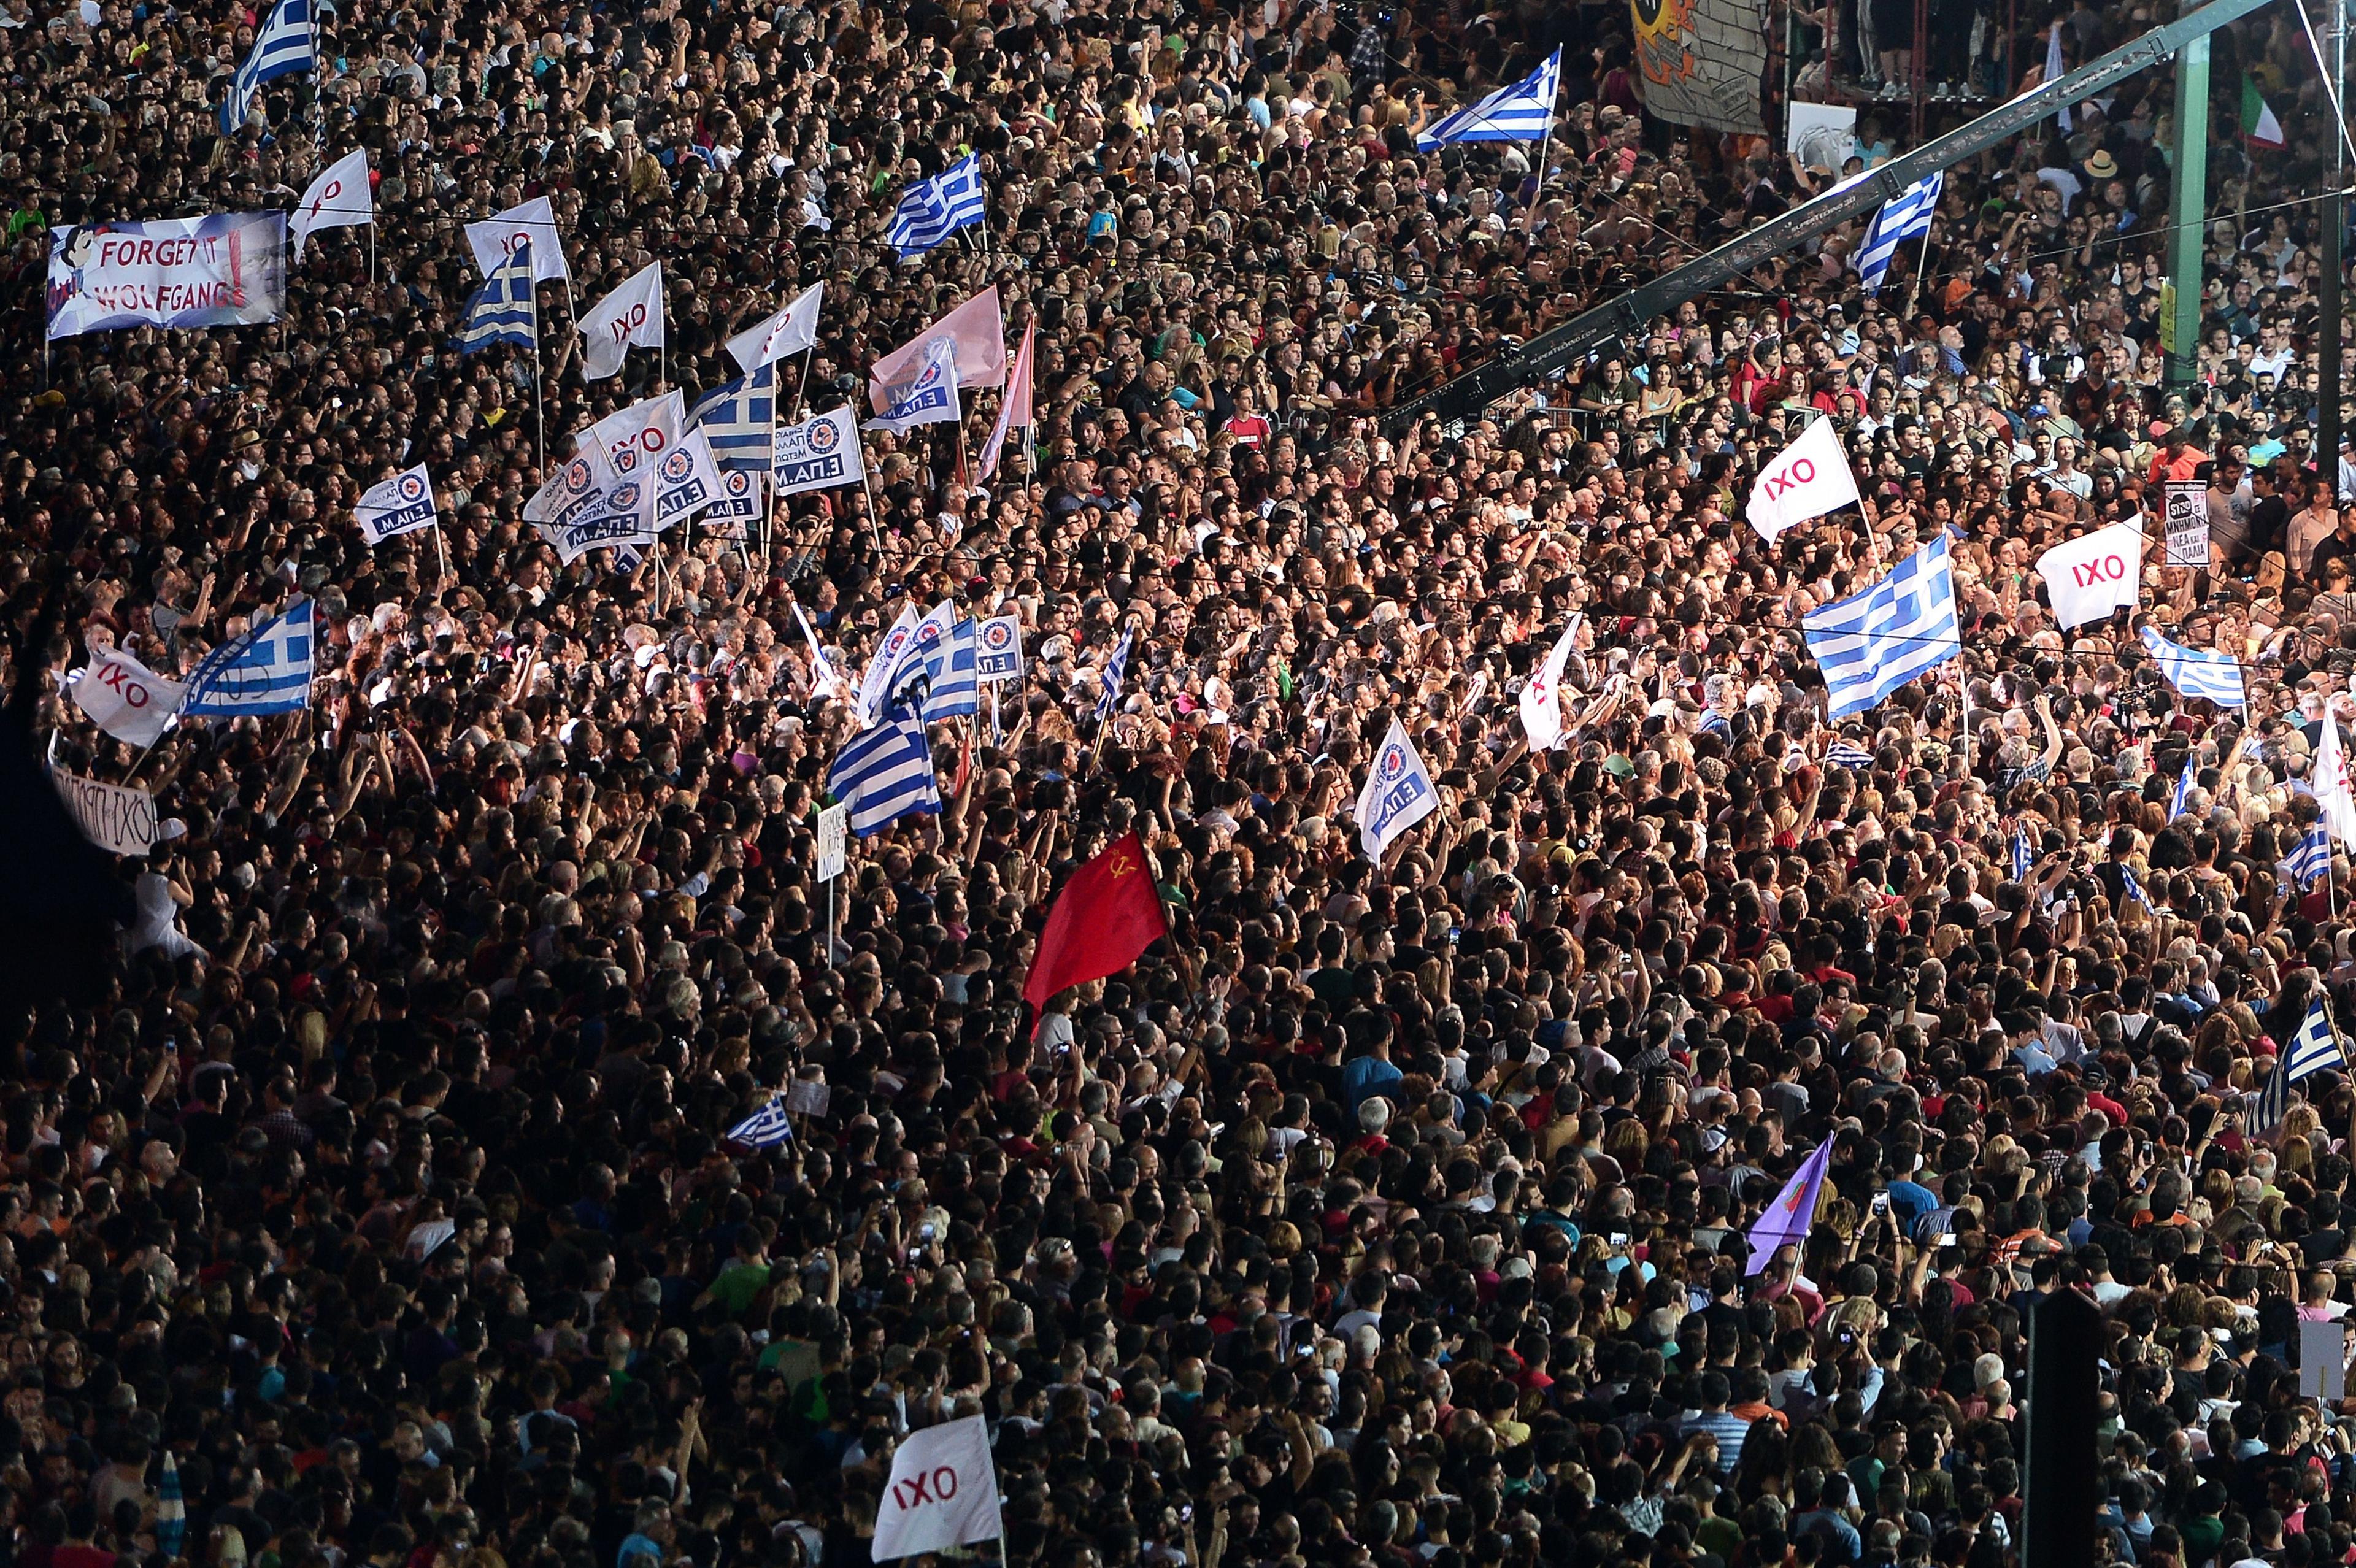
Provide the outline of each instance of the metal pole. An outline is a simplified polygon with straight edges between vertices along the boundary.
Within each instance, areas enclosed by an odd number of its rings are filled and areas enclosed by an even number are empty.
[[[2166,383],[2172,387],[2188,386],[2198,379],[2200,326],[2201,321],[2206,165],[2208,155],[2210,39],[2206,33],[2183,44],[2177,54],[2169,273],[2170,296],[2164,304]]]
[[[2342,251],[2346,218],[2343,191],[2346,184],[2347,138],[2343,126],[2333,126],[2329,192],[2321,207],[2323,270],[2319,291],[2319,315],[2318,384],[2320,390],[2317,456],[2319,475],[2326,479],[2335,501],[2341,499],[2339,464],[2343,422],[2340,374],[2344,334],[2343,291],[2346,266]],[[2328,15],[2329,58],[2335,116],[2346,100],[2347,0],[2334,0]]]

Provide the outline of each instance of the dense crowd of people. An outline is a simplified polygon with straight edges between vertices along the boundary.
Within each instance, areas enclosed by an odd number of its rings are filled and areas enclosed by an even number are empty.
[[[13,375],[0,450],[12,682],[38,684],[38,741],[55,769],[151,791],[162,827],[99,992],[0,1009],[0,1555],[6,1568],[845,1568],[863,1563],[896,1444],[953,1416],[988,1421],[1010,1562],[1044,1567],[1999,1568],[2020,1546],[2027,1313],[2068,1291],[2103,1311],[2096,1562],[2146,1568],[2313,1568],[2356,1560],[2356,1403],[2300,1395],[2299,1328],[2356,1305],[2349,1074],[2327,1066],[2256,1111],[2312,1005],[2356,981],[2345,856],[2314,880],[2278,870],[2316,821],[2315,748],[2356,710],[2356,462],[2315,447],[2346,367],[2316,363],[2329,107],[2297,15],[2276,5],[2215,35],[2206,284],[2189,378],[2166,373],[2160,314],[2177,105],[2164,68],[1949,172],[1934,227],[1867,292],[1842,228],[1462,426],[1386,418],[1401,401],[1892,154],[1899,111],[1869,101],[1848,171],[1648,114],[1626,14],[1610,7],[1065,0],[322,6],[320,76],[270,82],[235,135],[215,115],[261,16],[252,5],[1,2]],[[972,394],[965,425],[869,437],[875,483],[790,496],[745,540],[676,529],[631,571],[599,550],[567,567],[521,515],[578,429],[638,398],[733,378],[726,338],[822,283],[819,344],[782,368],[781,404],[832,409],[921,325],[991,286],[1036,346],[1034,425],[985,483],[973,458],[1002,393]],[[314,236],[276,325],[37,340],[49,227],[284,205],[354,147],[372,164],[376,223]],[[817,818],[855,709],[820,667],[855,676],[905,604],[1021,618],[1026,673],[930,735],[943,807],[853,844],[841,879],[817,880]],[[149,752],[96,730],[62,683],[110,649],[167,676],[302,600],[318,611],[317,682],[302,714],[179,726]],[[1965,655],[1871,712],[1831,722],[1798,623],[1944,531],[1954,549]],[[1171,930],[1133,968],[1029,1010],[1021,998],[1045,912],[1070,871],[1134,828],[1151,855]],[[2046,546],[2118,520],[2153,530],[2164,480],[2205,481],[2213,559],[2199,571],[2147,552],[2140,608],[2064,632],[2032,564]],[[451,347],[477,272],[462,225],[540,195],[552,198],[573,284],[542,286],[538,350]],[[1936,5],[1943,80],[2114,47],[2156,13],[2082,4],[2060,19]],[[1866,502],[1764,543],[1742,516],[1759,466],[1818,416],[1841,432]],[[1547,143],[1418,150],[1419,130],[1566,46],[1560,115]],[[669,288],[668,347],[584,381],[569,314],[656,259]],[[1773,15],[1804,86],[1904,72],[1879,3]],[[1370,754],[1397,718],[1435,774],[1442,808],[1372,860],[1352,818]],[[899,190],[972,152],[988,177],[988,221],[905,262],[884,240]],[[2244,661],[2245,709],[2179,696],[2137,642],[2141,624]],[[429,466],[442,526],[369,547],[352,525],[359,494],[412,463]],[[1747,1236],[1786,1180],[1829,1144],[1825,1198],[1804,1241],[1754,1261]],[[1570,624],[1560,747],[1529,753],[1516,696]],[[791,1137],[754,1148],[729,1129],[792,1095]],[[2251,144],[2243,83],[2290,129],[2283,150]]]

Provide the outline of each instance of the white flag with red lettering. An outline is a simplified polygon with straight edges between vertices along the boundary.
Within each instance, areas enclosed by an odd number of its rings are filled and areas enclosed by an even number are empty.
[[[2097,529],[2051,548],[2039,558],[2036,569],[2045,581],[2055,620],[2063,630],[2107,616],[2121,607],[2132,609],[2138,603],[2144,536],[2138,527],[2124,523]]]
[[[870,1555],[878,1563],[997,1539],[1002,1535],[999,1494],[984,1418],[979,1414],[912,1432],[895,1450],[890,1477],[877,1511]]]
[[[314,180],[287,220],[296,262],[300,262],[308,237],[315,231],[332,228],[373,225],[373,207],[367,152],[363,149],[354,151],[325,170]]]
[[[1832,420],[1819,418],[1762,470],[1751,492],[1746,514],[1752,526],[1771,544],[1791,527],[1860,501],[1859,491]]]
[[[630,347],[663,347],[665,341],[665,304],[661,269],[659,261],[643,268],[584,314],[577,326],[582,336],[584,379],[605,379],[618,373]]]
[[[162,737],[168,720],[178,712],[186,698],[185,685],[158,677],[121,650],[93,650],[90,665],[71,678],[67,688],[76,704],[99,728],[112,737],[135,745],[153,745]]]

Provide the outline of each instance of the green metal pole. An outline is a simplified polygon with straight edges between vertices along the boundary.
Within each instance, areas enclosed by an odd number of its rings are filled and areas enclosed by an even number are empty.
[[[2169,280],[2172,296],[2168,309],[2166,380],[2170,387],[2188,385],[2197,379],[2202,302],[2205,192],[2210,113],[2210,38],[2205,35],[2187,42],[2178,52],[2174,122]]]

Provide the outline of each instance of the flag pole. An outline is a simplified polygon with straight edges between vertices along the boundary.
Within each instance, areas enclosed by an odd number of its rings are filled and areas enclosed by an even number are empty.
[[[533,321],[533,356],[532,379],[535,404],[537,464],[543,474],[546,468],[545,449],[544,380],[541,366],[541,329],[537,301],[537,283],[532,282],[529,286]]]

